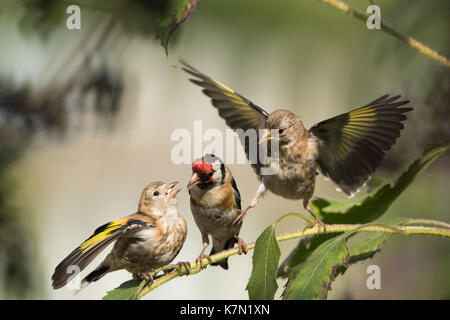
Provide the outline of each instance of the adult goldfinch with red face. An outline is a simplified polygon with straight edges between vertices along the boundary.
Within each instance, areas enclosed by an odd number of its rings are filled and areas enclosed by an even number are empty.
[[[260,139],[260,143],[277,140],[279,146],[278,159],[270,159],[270,166],[273,166],[275,174],[261,175],[261,169],[266,166],[261,159],[252,165],[260,181],[257,191],[249,206],[237,218],[236,223],[241,222],[248,209],[253,208],[267,189],[287,199],[303,199],[303,206],[316,219],[313,223],[325,228],[323,222],[316,218],[308,203],[314,193],[316,170],[320,170],[324,176],[328,177],[346,194],[350,196],[359,190],[370,178],[383,159],[385,152],[390,149],[400,135],[400,131],[404,128],[402,122],[406,120],[406,113],[413,108],[401,107],[410,101],[400,99],[400,95],[392,97],[385,95],[359,108],[318,123],[307,130],[298,116],[286,110],[279,110],[269,113],[233,90],[183,62],[185,71],[196,78],[190,80],[204,89],[203,93],[212,99],[212,105],[218,109],[219,114],[232,129],[255,130],[261,129],[265,132]],[[249,157],[249,146],[244,144],[248,159]],[[279,133],[276,137],[271,134],[274,130]]]
[[[81,288],[93,281],[97,281],[106,274],[117,270],[124,269],[132,273],[134,278],[140,277],[151,280],[153,271],[158,268],[167,265],[177,256],[185,241],[187,231],[185,219],[178,214],[176,195],[181,189],[174,189],[177,182],[168,184],[161,182],[153,182],[146,187],[142,193],[137,212],[125,217],[105,224],[95,230],[94,234],[69,254],[55,269],[52,279],[52,285],[55,290],[64,286],[72,275],[71,271],[75,265],[81,271],[106,247],[112,242],[116,241],[112,251],[96,269],[90,273],[82,280]]]
[[[202,235],[203,247],[197,261],[203,269],[202,262],[204,258],[211,258],[204,253],[209,244],[209,239],[208,235],[212,235],[213,245],[210,255],[232,248],[238,242],[239,253],[247,253],[247,247],[244,241],[238,236],[242,223],[233,224],[239,214],[241,207],[241,201],[240,194],[235,181],[230,170],[226,167],[221,159],[211,154],[207,154],[200,158],[194,161],[192,165],[192,176],[187,186],[190,196],[190,204],[194,219]],[[225,269],[228,269],[228,265],[227,258],[211,265],[219,265]]]

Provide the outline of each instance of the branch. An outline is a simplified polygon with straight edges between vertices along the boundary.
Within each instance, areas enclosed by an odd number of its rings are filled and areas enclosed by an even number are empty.
[[[439,221],[423,219],[412,219],[406,224],[420,224],[431,225],[434,227],[418,226],[398,226],[392,227],[380,224],[369,224],[365,225],[357,224],[335,224],[326,226],[326,233],[339,233],[353,230],[360,232],[372,232],[395,233],[402,235],[435,235],[450,238],[450,225]],[[186,270],[185,266],[169,265],[156,270],[156,273],[169,269],[175,269],[175,270],[155,279],[151,285],[142,289],[138,294],[137,298],[140,299],[148,293],[165,283],[177,277],[186,275]],[[309,236],[318,235],[318,227],[316,227],[304,230],[280,235],[276,238],[278,242]],[[211,262],[205,258],[202,263],[205,266],[231,256],[238,254],[238,247],[220,252],[211,256]],[[198,262],[191,262],[189,276],[198,273],[202,270]],[[255,246],[255,242],[248,243],[248,250],[252,250]]]
[[[421,53],[438,62],[442,64],[447,67],[450,67],[450,61],[444,56],[424,44],[413,38],[400,32],[393,27],[381,21],[381,30],[402,41],[406,43],[413,48],[417,50]],[[347,13],[364,22],[367,22],[368,15],[365,14],[357,10],[352,8],[346,4],[339,0],[318,0],[329,5],[343,12]]]

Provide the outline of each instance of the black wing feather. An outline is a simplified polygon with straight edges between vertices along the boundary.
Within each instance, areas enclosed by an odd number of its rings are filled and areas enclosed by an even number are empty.
[[[362,107],[321,122],[313,126],[310,131],[318,140],[319,155],[317,161],[320,169],[324,175],[328,177],[344,192],[348,195],[352,195],[359,188],[368,181],[385,156],[385,151],[389,150],[395,142],[404,126],[402,122],[407,119],[405,113],[413,109],[408,107],[400,107],[410,102],[406,100],[398,101],[400,95],[390,97],[385,95]]]
[[[221,118],[223,118],[228,126],[235,130],[242,129],[244,132],[249,129],[255,129],[258,136],[258,129],[265,129],[266,120],[269,115],[266,111],[238,93],[219,82],[202,73],[186,63],[182,61],[183,66],[182,69],[196,78],[189,80],[202,88],[203,93],[207,96],[211,98],[211,103],[218,111]],[[262,162],[257,159],[249,159],[249,144],[242,132],[238,131],[239,140],[244,147],[247,159],[251,160],[251,165],[259,176],[261,164]],[[259,152],[257,149],[254,155],[259,156]]]
[[[77,266],[81,271],[106,247],[124,233],[130,230],[136,230],[139,228],[148,227],[152,225],[144,221],[134,219],[130,219],[124,223],[120,219],[105,224],[95,230],[93,235],[88,238],[79,246],[75,249],[56,267],[53,275],[52,276],[52,285],[55,290],[64,286],[73,274],[68,272],[70,266]]]

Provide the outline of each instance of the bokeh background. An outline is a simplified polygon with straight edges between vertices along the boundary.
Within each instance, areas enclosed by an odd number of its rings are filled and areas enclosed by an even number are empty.
[[[113,272],[76,295],[70,289],[51,290],[50,279],[54,267],[99,225],[136,211],[140,194],[145,185],[154,180],[189,182],[190,165],[174,165],[169,154],[175,143],[170,138],[174,129],[185,128],[192,131],[195,119],[203,121],[203,129],[218,128],[224,132],[226,126],[208,100],[180,69],[172,66],[156,37],[150,12],[161,5],[162,1],[26,1],[0,0],[0,299],[98,299],[131,277],[126,271]],[[404,95],[415,109],[410,115],[406,128],[376,174],[386,179],[396,175],[429,145],[450,140],[450,71],[382,31],[368,30],[363,23],[315,0],[253,1],[222,1],[201,1],[191,16],[176,32],[169,46],[169,57],[176,63],[181,57],[207,74],[228,85],[270,112],[278,108],[286,108],[299,115],[306,126],[364,104],[386,93]],[[373,259],[353,266],[332,284],[331,299],[450,299],[450,246],[447,240],[438,238],[393,236]],[[447,0],[408,0],[380,1],[382,18],[403,32],[422,41],[444,55],[449,56],[450,4]],[[199,274],[174,280],[147,295],[145,299],[248,299],[245,287],[251,272],[251,252],[246,256],[232,256],[229,271],[211,267]],[[448,156],[440,159],[416,179],[386,214],[390,216],[419,217],[449,221],[450,160]],[[248,215],[241,232],[243,239],[251,242],[283,213],[302,210],[301,202],[289,201],[269,193]],[[201,248],[201,238],[190,212],[187,191],[178,194],[179,210],[188,222],[188,235],[185,245],[176,260],[194,260]],[[239,186],[244,204],[249,202],[257,187],[257,179],[249,165],[230,165]],[[82,29],[67,30],[65,9],[70,3],[81,6]],[[372,263],[381,267],[382,290],[368,290],[366,269]],[[315,195],[332,198],[345,198],[319,175]],[[278,233],[304,228],[304,223],[293,218],[281,222]],[[296,246],[296,240],[281,243],[282,259]],[[364,12],[369,2],[353,0],[346,3]],[[107,253],[107,248],[83,274],[93,269]],[[280,294],[285,281],[279,280]]]

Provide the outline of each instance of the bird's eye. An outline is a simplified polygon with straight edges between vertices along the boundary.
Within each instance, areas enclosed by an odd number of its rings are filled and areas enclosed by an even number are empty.
[[[279,129],[279,134],[282,134],[285,130],[286,129]]]
[[[205,181],[209,180],[212,176],[214,172],[212,171],[209,172],[204,174],[202,174],[201,178],[204,182]]]
[[[154,196],[158,196],[159,195],[159,191],[155,191],[153,194]]]

